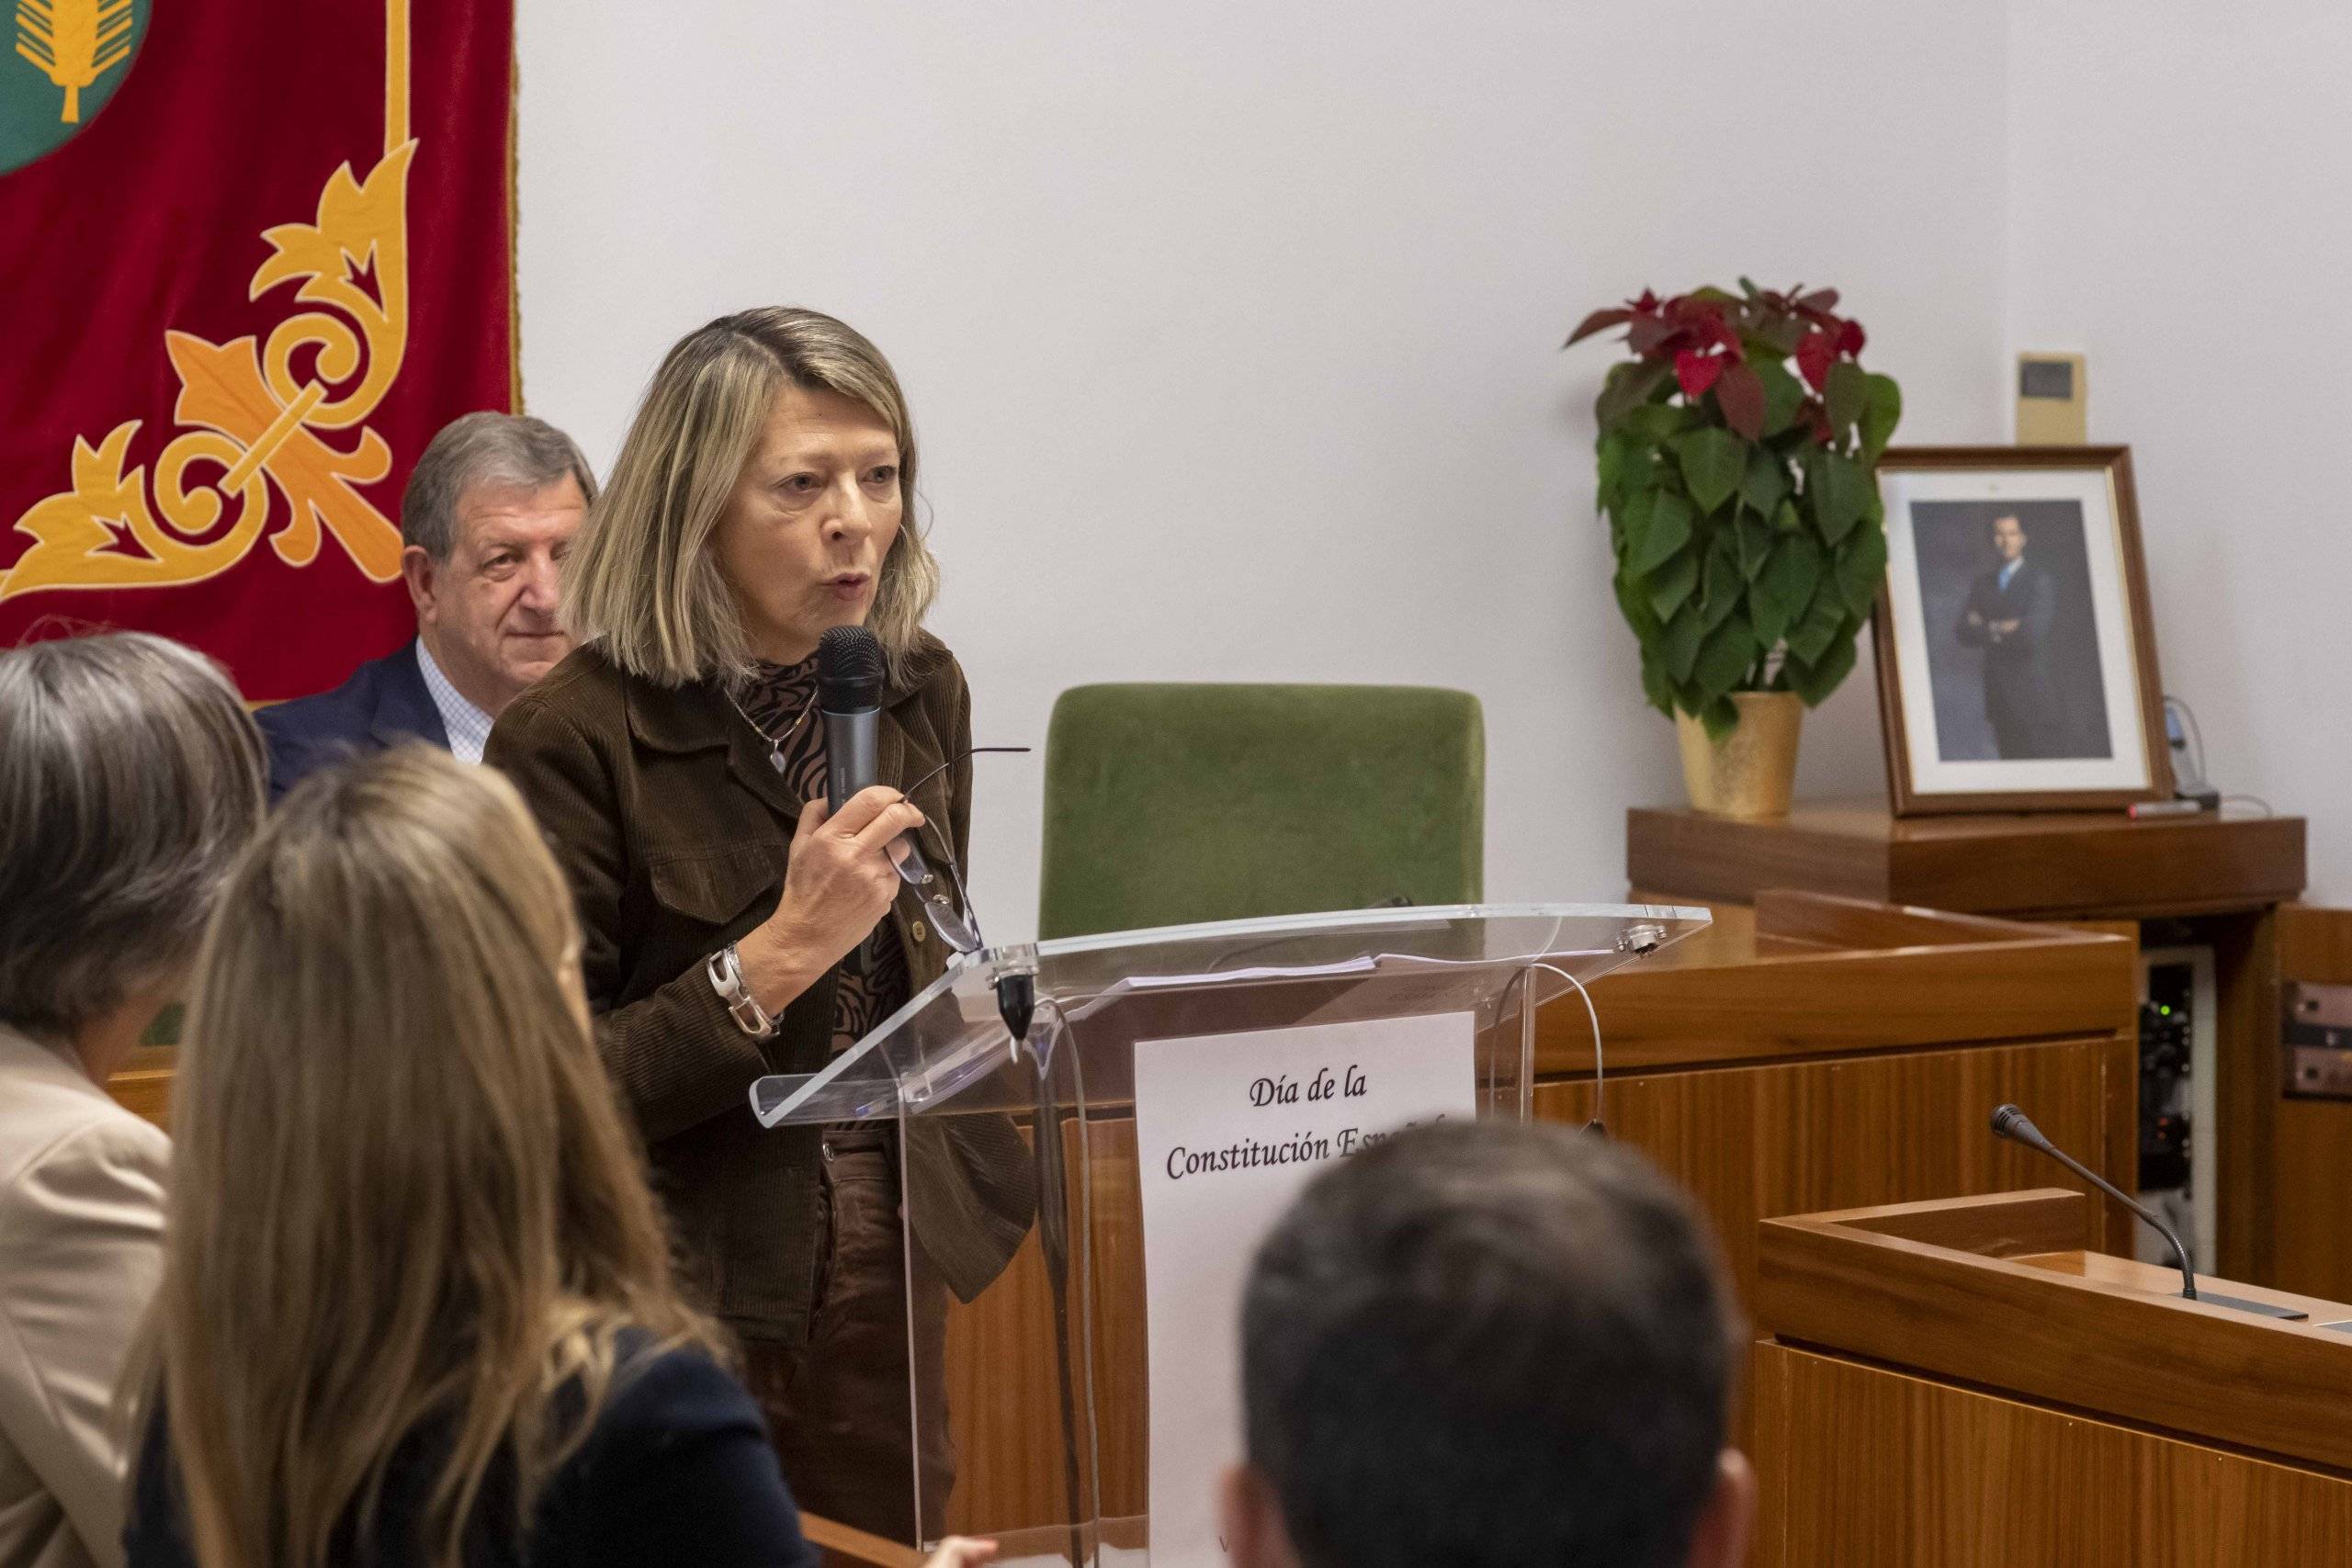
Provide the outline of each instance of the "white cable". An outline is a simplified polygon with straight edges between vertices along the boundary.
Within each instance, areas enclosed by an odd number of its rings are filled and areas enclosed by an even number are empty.
[[[2199,783],[2209,789],[2212,787],[2211,776],[2207,770],[2207,756],[2200,726],[2192,707],[2183,699],[2177,696],[2168,696],[2165,700],[2178,707],[2188,722],[2189,736],[2194,751],[2192,772]]]
[[[1574,987],[1586,1008],[1593,1039],[1594,1070],[1594,1098],[1589,1123],[1595,1127],[1606,1126],[1603,1113],[1605,1096],[1603,1043],[1596,1010],[1588,991],[1576,976],[1547,961],[1522,963],[1514,975],[1513,981],[1538,969],[1556,975]],[[1409,953],[1389,953],[1377,956],[1374,964],[1389,960],[1453,967],[1491,967],[1495,960],[1465,960]],[[1599,955],[1607,950],[1586,950],[1575,955]],[[1532,993],[1527,1005],[1533,1007]]]
[[[1543,968],[1564,978],[1575,988],[1587,1010],[1593,1038],[1594,1060],[1594,1101],[1589,1123],[1594,1127],[1605,1129],[1604,1104],[1604,1070],[1602,1039],[1595,1007],[1586,988],[1576,976],[1549,963],[1530,966]]]

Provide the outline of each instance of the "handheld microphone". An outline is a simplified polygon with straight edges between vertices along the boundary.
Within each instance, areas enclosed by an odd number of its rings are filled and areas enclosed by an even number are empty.
[[[2293,1309],[2222,1295],[2199,1295],[2191,1255],[2180,1237],[2159,1215],[2053,1145],[2016,1104],[2003,1104],[1993,1112],[1990,1128],[1996,1137],[2023,1145],[2052,1158],[2118,1201],[2162,1235],[2172,1248],[2183,1279],[2182,1297],[2188,1300],[2285,1319],[2301,1319],[2308,1314]]]
[[[834,813],[860,791],[877,784],[877,728],[887,664],[879,640],[868,627],[846,624],[829,628],[820,636],[817,657],[817,704],[825,730],[828,806]],[[891,849],[902,882],[921,887],[931,873],[911,831],[897,839]]]
[[[831,810],[837,813],[851,797],[876,782],[876,731],[885,671],[884,654],[876,634],[862,626],[841,626],[827,629],[820,638],[817,660],[817,701],[825,732],[828,798]]]

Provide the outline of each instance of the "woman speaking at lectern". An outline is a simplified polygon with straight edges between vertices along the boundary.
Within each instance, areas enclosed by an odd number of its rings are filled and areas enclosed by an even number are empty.
[[[716,320],[678,343],[659,368],[567,566],[563,612],[580,648],[500,716],[484,760],[508,772],[548,832],[580,906],[585,978],[604,1056],[639,1125],[692,1288],[736,1335],[796,1495],[808,1510],[900,1540],[913,1540],[917,1441],[927,1533],[938,1534],[952,1472],[935,1379],[919,1414],[909,1402],[909,1278],[916,1333],[934,1356],[944,1340],[945,1289],[969,1298],[1004,1268],[1035,1206],[1024,1146],[1009,1122],[977,1117],[916,1130],[904,1152],[917,1256],[902,1245],[899,1135],[875,1127],[763,1130],[749,1109],[748,1086],[763,1073],[812,1073],[942,973],[967,921],[919,902],[895,873],[892,842],[910,831],[931,864],[950,872],[966,859],[969,806],[969,695],[958,663],[922,626],[939,572],[912,517],[917,448],[903,394],[887,360],[855,330],[814,311],[770,307]],[[815,656],[824,632],[846,625],[872,630],[883,662],[875,784],[828,813]]]

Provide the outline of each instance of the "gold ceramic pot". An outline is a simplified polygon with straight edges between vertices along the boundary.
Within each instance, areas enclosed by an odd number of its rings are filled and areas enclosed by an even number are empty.
[[[1702,721],[1678,710],[1676,716],[1686,785],[1692,807],[1704,812],[1739,818],[1769,818],[1787,815],[1791,802],[1803,710],[1802,699],[1793,693],[1737,693],[1731,695],[1740,713],[1737,727],[1720,742],[1710,739]]]

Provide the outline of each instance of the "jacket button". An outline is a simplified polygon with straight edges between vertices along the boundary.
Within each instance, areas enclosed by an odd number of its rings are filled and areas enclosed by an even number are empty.
[[[927,928],[923,921],[918,919],[911,922],[910,932],[913,941],[919,944],[927,941]]]

